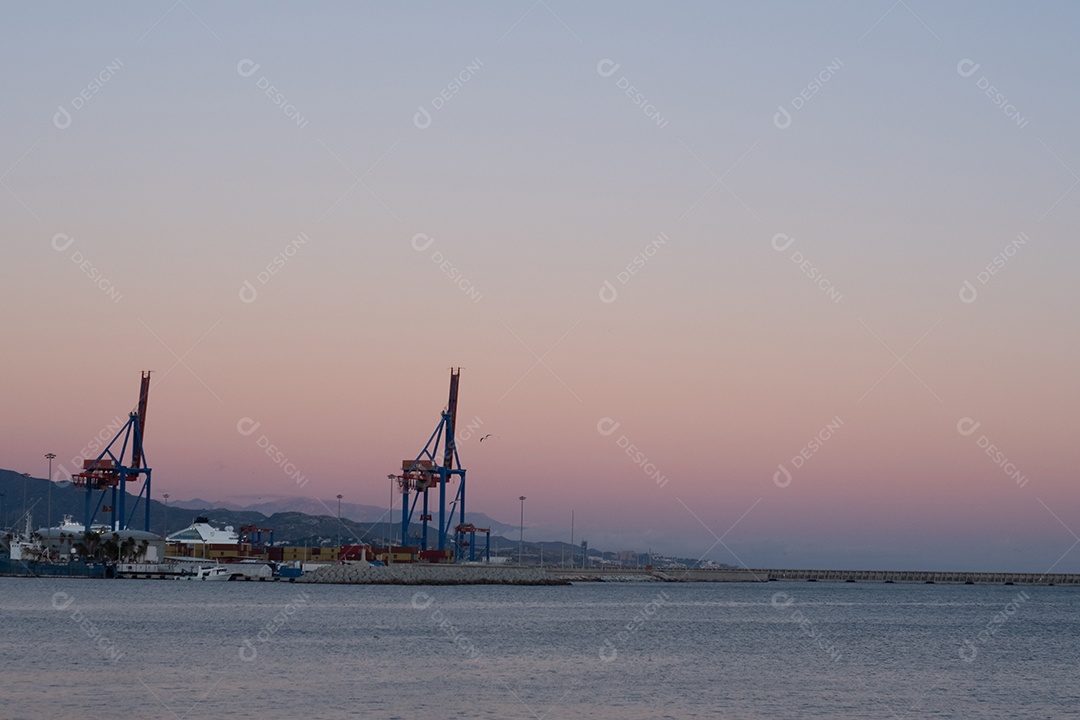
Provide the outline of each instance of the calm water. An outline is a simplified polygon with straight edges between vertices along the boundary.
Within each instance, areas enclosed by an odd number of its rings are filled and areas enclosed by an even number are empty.
[[[771,583],[763,585],[588,584],[554,588],[446,587],[424,588],[148,581],[43,580],[0,578],[0,718],[35,720],[42,717],[227,719],[436,718],[779,718],[1072,717],[1080,714],[1080,589],[1056,588]]]

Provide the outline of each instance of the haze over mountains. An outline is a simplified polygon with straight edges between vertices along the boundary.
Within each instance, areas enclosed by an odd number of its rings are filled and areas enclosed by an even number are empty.
[[[239,527],[248,524],[274,528],[278,540],[298,541],[302,539],[344,537],[358,542],[374,540],[393,532],[394,539],[400,535],[400,505],[391,516],[386,509],[375,506],[341,502],[341,524],[336,520],[336,498],[323,502],[319,498],[263,495],[253,497],[235,497],[230,501],[221,502],[198,499],[164,502],[161,496],[150,501],[151,530],[160,533],[171,532],[184,528],[198,515],[207,515],[214,525]],[[31,516],[31,525],[34,529],[47,526],[49,512],[54,526],[67,514],[80,522],[84,515],[85,492],[69,483],[54,483],[50,489],[46,479],[26,476],[15,471],[0,469],[0,528],[6,531],[13,528],[22,529],[26,512]],[[518,527],[498,522],[481,513],[466,513],[466,519],[479,527],[490,527],[493,541],[504,546],[511,544],[518,537]],[[130,493],[127,500],[133,526],[142,526],[143,507],[135,508],[135,497]],[[108,514],[99,511],[95,522],[107,522]],[[529,537],[531,541],[558,542],[551,538]]]
[[[186,527],[198,516],[206,516],[214,526],[239,528],[247,525],[273,529],[275,542],[303,545],[325,545],[337,543],[384,543],[391,537],[395,543],[400,541],[400,507],[396,508],[392,519],[385,509],[374,506],[343,502],[340,523],[336,517],[336,501],[324,503],[316,499],[265,495],[255,497],[256,503],[245,503],[253,498],[235,497],[231,501],[219,502],[198,499],[170,502],[168,507],[160,500],[150,501],[150,530],[156,533],[171,533]],[[29,477],[10,470],[0,469],[0,540],[11,531],[22,532],[27,514],[31,519],[31,529],[47,525],[49,512],[53,525],[69,514],[77,523],[83,519],[85,492],[67,483],[54,483],[50,489],[46,479]],[[519,544],[518,527],[495,521],[481,513],[466,513],[466,519],[480,527],[490,527],[492,555],[516,555],[522,546],[525,563],[534,563],[546,558],[548,562],[578,562],[580,547],[527,528],[525,543]],[[588,552],[591,557],[626,560],[627,552],[590,544]],[[142,527],[143,506],[135,507],[135,496],[128,495],[133,527]],[[419,538],[420,526],[415,522],[410,525],[410,537]],[[631,553],[633,562],[646,563],[647,556],[641,553]],[[673,561],[693,565],[697,559],[690,557],[675,557]],[[109,522],[108,513],[98,512],[95,522]]]
[[[256,496],[234,496],[231,500],[219,501],[205,500],[197,497],[190,500],[170,500],[170,507],[195,510],[217,508],[241,512],[257,512],[267,516],[285,512],[296,512],[319,516],[326,515],[337,516],[337,498],[324,500],[319,498],[264,494]],[[372,505],[346,502],[342,500],[341,507],[341,518],[363,523],[382,522],[399,522],[401,509],[399,504],[393,509],[392,518],[387,508]],[[493,534],[506,534],[518,531],[518,526],[500,522],[483,513],[466,512],[466,520],[478,526],[490,528]]]

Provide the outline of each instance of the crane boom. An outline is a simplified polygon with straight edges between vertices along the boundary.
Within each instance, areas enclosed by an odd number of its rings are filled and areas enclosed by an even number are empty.
[[[142,443],[144,436],[146,416],[150,383],[150,375],[151,371],[143,371],[141,377],[141,383],[137,414],[138,430],[138,435],[139,441],[134,444],[133,449],[133,454],[132,467],[137,468],[141,468],[142,458]]]
[[[447,408],[449,419],[448,425],[445,429],[446,435],[444,458],[443,466],[450,469],[453,465],[454,454],[456,445],[455,439],[456,427],[456,419],[458,392],[458,387],[460,372],[460,368],[451,368],[449,396]]]

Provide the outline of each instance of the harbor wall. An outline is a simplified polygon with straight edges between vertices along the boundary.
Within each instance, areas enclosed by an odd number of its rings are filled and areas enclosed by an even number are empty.
[[[552,569],[552,575],[573,582],[766,582],[789,581],[816,582],[958,584],[1040,585],[1080,586],[1080,574],[1015,573],[865,570],[801,570],[723,568],[719,569],[668,569],[660,570],[624,569]]]

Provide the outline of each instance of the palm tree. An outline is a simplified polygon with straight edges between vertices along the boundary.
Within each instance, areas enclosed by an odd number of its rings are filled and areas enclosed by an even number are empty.
[[[101,547],[101,538],[99,534],[94,532],[84,532],[81,541],[74,545],[80,558],[87,560],[96,560],[100,559]]]
[[[102,542],[99,549],[98,558],[106,562],[112,562],[118,560],[120,556],[121,544],[119,533],[113,532],[110,538]]]
[[[119,555],[122,562],[133,562],[137,554],[137,542],[134,537],[129,537],[121,542],[119,546]]]

